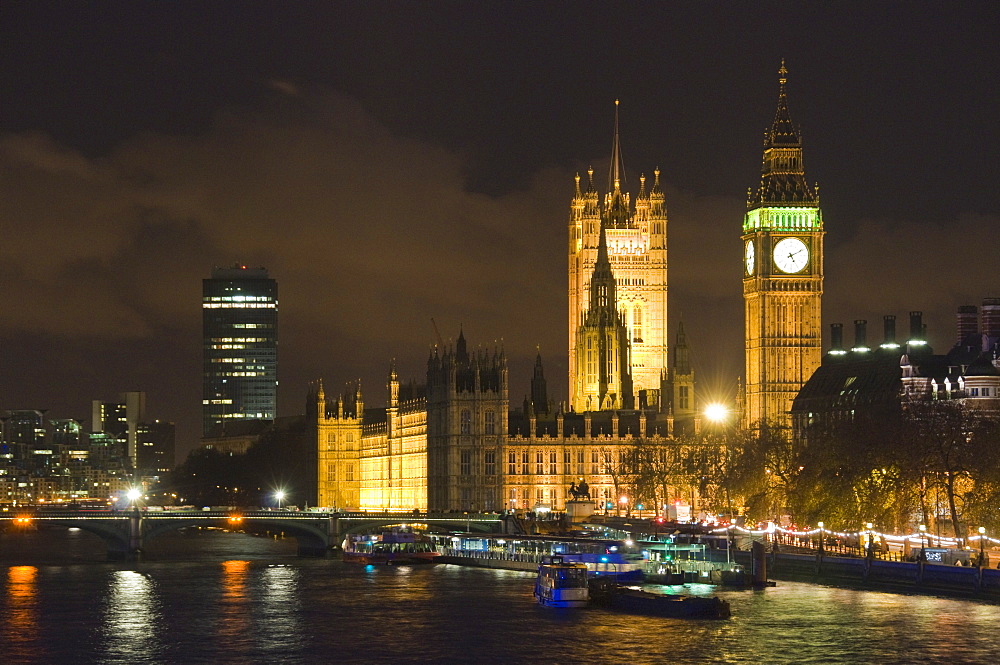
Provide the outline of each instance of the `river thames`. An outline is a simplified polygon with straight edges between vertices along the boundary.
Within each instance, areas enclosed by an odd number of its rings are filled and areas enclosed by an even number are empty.
[[[80,531],[53,530],[22,533],[0,533],[0,661],[8,665],[27,663],[173,664],[202,663],[646,663],[991,663],[1000,655],[1000,607],[975,601],[841,589],[787,582],[762,591],[718,591],[732,606],[731,620],[685,620],[634,616],[596,608],[561,610],[539,607],[532,601],[532,574],[441,565],[374,567],[295,557],[295,542],[212,530],[170,534],[151,544],[144,563],[107,563],[102,542]]]

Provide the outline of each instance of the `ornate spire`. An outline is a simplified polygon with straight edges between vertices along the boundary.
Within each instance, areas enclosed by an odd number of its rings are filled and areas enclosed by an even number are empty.
[[[619,131],[619,100],[615,99],[615,115],[612,158],[609,174],[609,191],[615,191],[620,189],[621,185],[623,165],[621,155]]]
[[[618,113],[619,101],[615,100],[615,122],[611,164],[609,171],[609,190],[605,199],[605,215],[607,228],[629,228],[631,224],[628,195],[622,192],[622,183],[624,179],[624,169],[621,154],[619,131],[619,118]]]
[[[774,121],[770,130],[766,135],[765,147],[801,147],[801,143],[798,129],[791,120],[787,105],[787,91],[786,87],[788,70],[785,66],[784,58],[779,69],[779,91],[778,102]]]
[[[757,190],[748,197],[748,208],[777,204],[817,204],[816,191],[806,182],[803,164],[800,131],[791,119],[787,103],[787,80],[788,71],[783,60],[779,69],[779,94],[774,120],[769,130],[765,131],[761,182]]]

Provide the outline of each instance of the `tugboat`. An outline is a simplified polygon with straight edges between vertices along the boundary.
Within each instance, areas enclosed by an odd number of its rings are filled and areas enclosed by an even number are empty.
[[[433,563],[440,555],[430,540],[410,532],[385,532],[380,535],[349,538],[345,541],[343,548],[343,561],[367,564],[382,564],[389,565],[402,564]]]
[[[565,562],[561,556],[544,556],[539,566],[534,589],[534,596],[539,604],[554,607],[578,607],[585,606],[589,600],[587,569],[586,564]]]

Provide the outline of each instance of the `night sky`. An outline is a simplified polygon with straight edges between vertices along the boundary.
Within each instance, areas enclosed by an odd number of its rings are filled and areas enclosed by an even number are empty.
[[[786,58],[790,112],[802,129],[807,179],[819,183],[827,234],[824,324],[843,321],[849,342],[854,318],[869,319],[869,341],[879,341],[882,314],[895,313],[904,332],[908,310],[924,310],[932,345],[941,353],[953,343],[955,307],[1000,296],[998,170],[1000,2],[847,3],[275,2],[4,2],[0,12],[0,409],[46,408],[50,417],[89,418],[90,400],[140,388],[148,393],[148,416],[177,422],[179,459],[198,442],[201,393],[201,282],[216,264],[266,266],[279,284],[279,415],[302,413],[309,381],[323,377],[330,393],[360,377],[368,406],[383,405],[388,364],[395,357],[402,379],[421,378],[436,324],[447,341],[463,327],[471,347],[503,345],[509,357],[512,406],[526,394],[536,347],[542,351],[551,397],[566,399],[567,224],[574,174],[593,166],[600,191],[607,187],[615,99],[621,99],[621,141],[628,188],[635,196],[640,175],[661,168],[668,209],[670,338],[682,317],[703,392],[731,398],[743,369],[741,225],[748,188],[758,183],[763,133],[775,114],[778,66]]]

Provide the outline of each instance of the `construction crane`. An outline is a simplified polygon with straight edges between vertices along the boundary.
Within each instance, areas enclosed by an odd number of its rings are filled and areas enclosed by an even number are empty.
[[[444,347],[444,343],[435,321],[433,317],[429,320],[431,320],[437,340],[439,346],[443,351]]]

